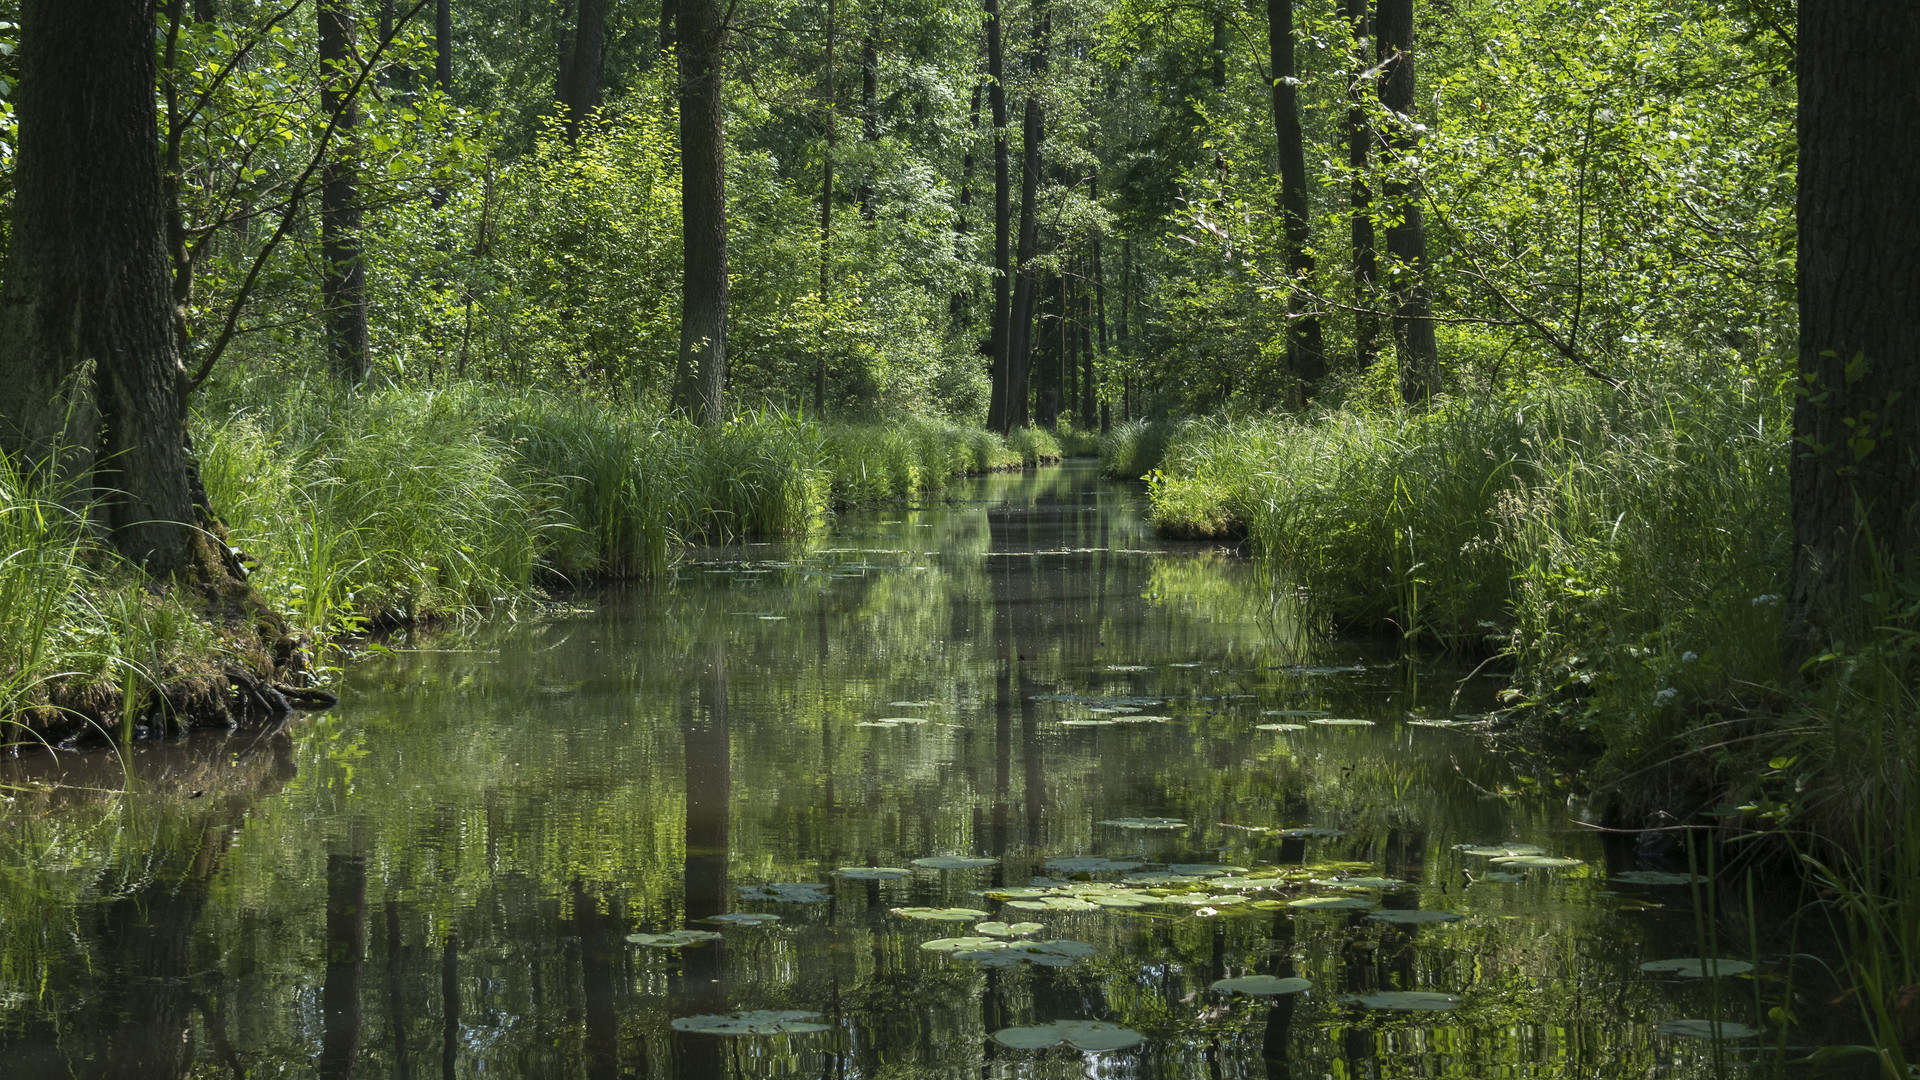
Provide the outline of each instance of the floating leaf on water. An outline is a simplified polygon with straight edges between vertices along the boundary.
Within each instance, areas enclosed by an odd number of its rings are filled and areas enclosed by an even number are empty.
[[[1179,662],[1169,664],[1170,667],[1183,669],[1194,668],[1200,668],[1204,664],[1197,662]]]
[[[919,946],[922,950],[951,953],[1005,948],[1006,943],[994,937],[986,936],[971,936],[969,937],[943,938],[924,942]]]
[[[1137,714],[1119,714],[1114,717],[1112,722],[1119,724],[1150,723],[1164,723],[1171,722],[1172,718],[1164,715]]]
[[[1137,869],[1141,864],[1137,862],[1117,861],[1099,857],[1074,857],[1048,860],[1044,865],[1046,869],[1064,873],[1092,873],[1126,871]]]
[[[1714,960],[1696,959],[1671,959],[1646,962],[1640,965],[1640,971],[1656,974],[1671,974],[1688,978],[1735,976],[1751,972],[1755,966],[1750,962],[1727,959]]]
[[[1475,845],[1467,844],[1455,845],[1454,849],[1468,855],[1482,857],[1493,857],[1539,855],[1546,855],[1546,849],[1537,845],[1517,844],[1506,844]]]
[[[1324,710],[1276,709],[1261,710],[1261,715],[1268,716],[1315,717],[1324,717],[1330,715]]]
[[[1236,873],[1246,873],[1248,868],[1213,864],[1172,864],[1167,867],[1167,873],[1188,877],[1212,877]]]
[[[1437,992],[1397,991],[1354,996],[1348,999],[1371,1008],[1404,1011],[1441,1011],[1455,1009],[1461,1000],[1456,996]]]
[[[1312,879],[1311,884],[1321,886],[1345,888],[1380,889],[1393,888],[1407,883],[1400,879],[1380,877],[1352,877],[1350,878],[1324,879]]]
[[[1157,898],[1141,893],[1126,892],[1095,895],[1088,898],[1095,906],[1117,909],[1132,909],[1143,908],[1157,902]]]
[[[1449,728],[1465,726],[1463,722],[1451,719],[1409,716],[1405,721],[1408,725],[1435,728]]]
[[[1208,887],[1216,889],[1267,889],[1283,887],[1290,884],[1289,880],[1281,877],[1236,877],[1230,876],[1209,880]]]
[[[1111,719],[1069,719],[1060,721],[1061,726],[1076,727],[1104,727],[1115,726],[1117,722]]]
[[[853,880],[871,880],[875,881],[892,880],[910,876],[911,871],[903,868],[889,867],[876,867],[842,866],[835,871],[835,875]]]
[[[1156,817],[1130,817],[1128,818],[1104,819],[1098,824],[1127,829],[1160,830],[1185,829],[1189,825],[1182,820]]]
[[[1096,910],[1096,905],[1072,896],[1048,896],[1034,899],[1008,900],[1005,904],[1006,907],[1022,910],[1082,912]]]
[[[1210,989],[1222,993],[1236,993],[1253,997],[1273,997],[1301,992],[1310,989],[1311,981],[1303,978],[1284,978],[1268,975],[1254,975],[1219,980],[1212,983]]]
[[[626,940],[635,944],[658,948],[682,948],[721,939],[722,935],[716,932],[684,929],[661,934],[650,934],[640,933],[627,935]]]
[[[912,860],[911,865],[924,868],[939,870],[958,870],[978,868],[996,865],[1000,860],[984,857],[948,856],[935,856]]]
[[[903,716],[899,717],[887,717],[877,718],[866,723],[872,725],[889,726],[919,725],[929,723],[928,718],[917,716]]]
[[[704,921],[736,925],[760,925],[780,921],[780,916],[768,913],[728,913],[709,917]]]
[[[1121,881],[1126,884],[1133,885],[1186,885],[1194,883],[1194,879],[1162,871],[1154,871],[1123,875]]]
[[[1308,730],[1305,725],[1292,723],[1267,723],[1254,726],[1256,730],[1276,732],[1295,732]]]
[[[830,1030],[829,1025],[816,1022],[821,1013],[790,1010],[756,1010],[724,1014],[699,1015],[672,1019],[670,1027],[683,1032],[733,1036],[813,1033]]]
[[[1271,899],[1263,899],[1250,902],[1248,906],[1251,910],[1266,911],[1274,911],[1285,910],[1290,906],[1288,902]]]
[[[1346,835],[1343,830],[1320,827],[1302,827],[1283,830],[1279,835],[1286,838],[1334,838]]]
[[[1502,871],[1494,871],[1473,875],[1472,882],[1476,884],[1483,882],[1498,883],[1514,883],[1524,880],[1524,874]]]
[[[970,922],[988,919],[989,912],[968,908],[900,907],[890,909],[894,915],[916,920],[942,922]]]
[[[935,701],[896,701],[888,703],[890,707],[901,708],[920,708],[931,707],[937,704]]]
[[[1124,665],[1110,664],[1106,666],[1106,670],[1113,672],[1126,673],[1130,673],[1145,672],[1153,670],[1150,666],[1144,665]]]
[[[1041,923],[1027,922],[1010,923],[994,921],[978,923],[974,928],[977,933],[993,938],[1001,938],[1016,937],[1039,932],[1044,928]]]
[[[1040,897],[1050,895],[1052,886],[1065,883],[1046,878],[1034,878],[1035,883],[1028,886],[1007,886],[992,889],[981,894],[996,899],[1011,899]]]
[[[740,892],[743,898],[805,903],[824,903],[830,899],[826,885],[812,883],[775,883],[743,887]]]
[[[1301,898],[1288,902],[1290,908],[1317,910],[1359,910],[1372,908],[1378,906],[1374,901],[1354,896],[1325,896]]]
[[[1513,867],[1553,869],[1582,865],[1582,860],[1569,858],[1540,855],[1516,855],[1492,858],[1492,864]]]
[[[1115,715],[1128,715],[1137,714],[1143,711],[1142,708],[1133,706],[1114,706],[1106,710]]]
[[[1637,870],[1612,875],[1607,879],[1610,884],[1617,883],[1658,886],[1686,885],[1696,883],[1704,883],[1709,880],[1705,875],[1681,872]]]
[[[1718,1022],[1695,1019],[1664,1020],[1656,1023],[1653,1028],[1657,1033],[1675,1037],[1709,1039],[1742,1039],[1751,1038],[1761,1034],[1760,1029],[1732,1022]]]
[[[1456,913],[1427,909],[1384,909],[1370,913],[1367,917],[1370,920],[1403,925],[1419,925],[1459,921],[1464,917]]]
[[[1092,954],[1095,948],[1087,943],[1065,940],[1046,941],[1016,941],[1005,943],[1003,948],[962,951],[953,954],[956,959],[973,961],[989,967],[1010,967],[1025,964],[1053,967],[1069,966],[1078,958]]]
[[[994,1040],[1004,1046],[1015,1049],[1043,1049],[1064,1043],[1084,1052],[1105,1052],[1129,1048],[1145,1041],[1145,1035],[1131,1029],[1110,1023],[1082,1020],[1078,1021],[1056,1021],[1048,1024],[1006,1028],[991,1034]]]
[[[1375,726],[1376,721],[1354,718],[1324,718],[1309,719],[1308,724],[1327,726]]]

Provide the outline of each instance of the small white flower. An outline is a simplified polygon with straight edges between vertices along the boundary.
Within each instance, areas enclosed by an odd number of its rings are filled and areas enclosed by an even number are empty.
[[[1680,658],[1683,663],[1687,663],[1699,660],[1698,654],[1690,650],[1684,652]]]
[[[1655,696],[1656,703],[1661,704],[1665,704],[1677,696],[1677,689],[1669,687],[1658,691]]]

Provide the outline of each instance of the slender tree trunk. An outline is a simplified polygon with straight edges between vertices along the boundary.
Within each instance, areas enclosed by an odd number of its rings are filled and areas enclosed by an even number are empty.
[[[1077,314],[1077,349],[1081,364],[1081,397],[1075,425],[1083,430],[1093,430],[1097,423],[1094,373],[1095,369],[1092,336],[1092,325],[1095,305],[1094,290],[1089,289],[1084,277],[1079,290],[1080,305]],[[1097,255],[1089,255],[1083,261],[1083,269],[1097,282]]]
[[[1095,313],[1098,335],[1098,360],[1104,361],[1109,351],[1108,326],[1101,235],[1097,231],[1093,237],[1093,264]],[[1089,363],[1089,380],[1094,392],[1099,399],[1099,417],[1100,429],[1103,434],[1111,429],[1110,406],[1104,394],[1099,393],[1098,376],[1094,362]],[[1097,203],[1097,176],[1089,187],[1093,197]]]
[[[436,88],[443,93],[450,94],[452,90],[452,31],[451,0],[436,0],[435,41],[436,57],[435,80]]]
[[[1010,293],[1011,277],[1010,254],[1010,158],[1007,134],[1009,120],[1005,94],[1004,57],[999,0],[986,0],[989,102],[994,130],[995,200],[994,215],[994,295],[989,347],[991,356],[990,380],[989,429],[1004,433],[1011,429],[1009,418],[1011,400],[1013,396],[1010,359]]]
[[[678,368],[673,399],[676,407],[706,423],[719,423],[725,418],[726,340],[728,299],[724,113],[722,63],[726,32],[720,0],[679,0],[677,14],[679,45],[679,130],[681,147],[684,274]]]
[[[829,304],[831,275],[831,248],[835,158],[837,150],[837,120],[835,104],[835,0],[827,0],[825,28],[824,87],[825,132],[819,214],[820,223],[819,300],[823,318]],[[824,415],[828,370],[828,344],[825,321],[822,323],[822,338],[816,358],[814,377],[813,404],[816,417]]]
[[[185,375],[175,330],[159,143],[155,130],[155,8],[151,0],[26,0],[21,6],[20,77],[14,98],[18,130],[11,245],[0,301],[0,445],[22,462],[87,486],[97,484],[104,511],[96,516],[121,552],[157,574],[184,570],[192,563],[194,508],[187,452]]]
[[[1273,110],[1281,185],[1280,203],[1285,237],[1287,269],[1292,282],[1288,296],[1287,353],[1295,401],[1301,404],[1315,396],[1325,375],[1323,336],[1319,315],[1312,313],[1303,288],[1311,284],[1316,267],[1310,248],[1309,181],[1306,172],[1303,132],[1298,99],[1292,0],[1267,0]]]
[[[861,107],[862,141],[867,144],[876,143],[879,134],[877,96],[878,65],[877,48],[874,34],[870,31],[862,38],[861,59]],[[870,224],[875,220],[872,155],[868,154],[868,159],[861,171],[861,181],[858,191],[861,218]]]
[[[565,113],[567,138],[570,144],[577,144],[583,124],[602,102],[606,23],[608,0],[578,0],[578,13],[572,41],[571,54],[563,68],[562,106]],[[449,0],[438,0],[443,6]]]
[[[319,53],[322,66],[322,108],[324,116],[338,116],[335,142],[324,168],[322,183],[322,291],[329,359],[338,378],[353,385],[365,381],[370,371],[364,265],[360,243],[362,216],[358,184],[357,104],[351,99],[356,61],[355,36],[356,21],[351,0],[316,0],[319,29]]]
[[[1365,101],[1366,83],[1356,75],[1348,81],[1349,108],[1345,122],[1350,176],[1349,190],[1355,318],[1355,360],[1360,368],[1370,367],[1377,357],[1378,316],[1370,307],[1378,267],[1371,207],[1370,168],[1372,130]],[[1373,26],[1368,0],[1345,0],[1345,10],[1354,38],[1356,64],[1372,63]]]
[[[1392,288],[1396,303],[1392,321],[1402,399],[1409,404],[1422,404],[1439,390],[1439,364],[1426,273],[1425,235],[1418,183],[1402,176],[1389,182],[1384,193],[1393,217],[1386,231],[1387,248],[1394,261]],[[1406,156],[1418,142],[1414,127],[1415,93],[1413,0],[1378,0],[1378,50],[1385,70],[1380,85],[1380,100],[1393,114],[1386,144]]]
[[[1224,12],[1218,12],[1212,17],[1210,59],[1210,82],[1216,92],[1224,91],[1226,85],[1227,24]]]
[[[1798,298],[1802,391],[1795,403],[1791,480],[1794,551],[1786,607],[1789,671],[1837,641],[1854,642],[1884,614],[1864,594],[1890,591],[1875,572],[1906,578],[1920,571],[1920,322],[1920,153],[1920,97],[1914,93],[1914,72],[1920,69],[1920,13],[1905,5],[1898,15],[1859,0],[1801,4],[1798,17]]]
[[[1010,321],[1008,429],[1028,424],[1036,270],[1038,221],[1037,195],[1044,138],[1043,107],[1037,86],[1028,95],[1024,103],[1020,216],[1017,255],[1018,267]],[[1051,19],[1045,0],[1036,0],[1032,14],[1035,21],[1031,39],[1029,69],[1036,82],[1044,79],[1047,69]]]

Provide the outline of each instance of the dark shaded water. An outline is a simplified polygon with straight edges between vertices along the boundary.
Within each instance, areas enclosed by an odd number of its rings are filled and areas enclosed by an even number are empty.
[[[645,1077],[1685,1077],[1745,1073],[1761,1039],[1714,1045],[1658,1033],[1657,1022],[1715,1017],[1757,1027],[1781,995],[1782,934],[1750,925],[1731,901],[1698,921],[1688,886],[1620,884],[1635,855],[1574,825],[1564,796],[1490,751],[1475,730],[1428,725],[1485,709],[1494,687],[1352,648],[1306,655],[1245,564],[1216,552],[1155,542],[1134,493],[1071,467],[978,480],[946,504],[847,519],[805,546],[752,546],[687,565],[671,588],[585,598],[573,612],[432,641],[354,666],[339,709],[279,732],[140,749],[129,795],[110,755],[10,764],[0,829],[0,1076]],[[1043,925],[1037,939],[1077,942],[1008,965],[987,943],[973,960],[920,948],[983,921],[927,922],[892,914],[899,907],[962,907]],[[1056,1020],[1108,1020],[1144,1034],[1140,1045],[1107,1053],[1007,1048],[989,1033]],[[825,1031],[737,1038],[672,1030],[672,1019],[739,1010],[814,1012]],[[1687,979],[1641,972],[1643,961],[1701,956],[1711,933],[1721,956],[1762,959],[1757,978]],[[1213,981],[1251,973],[1310,979],[1305,993],[1257,1000],[1210,991]],[[1349,1000],[1383,991],[1433,991],[1456,998],[1447,1011],[1393,1011]],[[1501,867],[1456,845],[1533,844],[1567,865]],[[1092,855],[1140,864],[1078,877],[1120,888],[1071,884],[1048,860]],[[627,940],[686,928],[720,939],[670,950]],[[912,860],[948,854],[998,860],[971,870],[916,868]],[[1461,916],[1427,925],[1373,917],[1412,908]],[[1291,900],[1359,896],[1370,906],[1312,910]],[[839,867],[901,867],[888,881],[836,876]],[[1338,877],[1401,878],[1406,887],[1340,888]],[[1181,823],[1157,830],[1102,824],[1142,816]],[[706,920],[740,912],[778,915],[760,926]],[[1276,831],[1304,825],[1340,834],[1290,838]]]

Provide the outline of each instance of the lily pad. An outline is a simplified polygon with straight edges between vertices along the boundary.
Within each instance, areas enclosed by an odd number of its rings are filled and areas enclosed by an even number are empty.
[[[900,708],[922,708],[935,706],[936,702],[928,700],[916,701],[907,700],[909,701],[895,701],[889,703],[889,707]]]
[[[1187,823],[1178,819],[1155,817],[1128,817],[1102,820],[1099,824],[1126,829],[1163,830],[1184,829],[1188,827]]]
[[[938,870],[958,870],[979,868],[995,865],[1000,861],[994,858],[957,856],[935,856],[912,860],[912,866]]]
[[[1278,834],[1285,838],[1334,838],[1346,835],[1343,830],[1320,827],[1302,827],[1283,830]]]
[[[1110,664],[1106,666],[1106,670],[1113,672],[1124,673],[1133,673],[1144,672],[1153,670],[1152,667],[1145,665],[1126,665]]]
[[[1116,726],[1117,721],[1108,717],[1107,719],[1070,719],[1061,721],[1059,725],[1070,727],[1105,727]]]
[[[1087,898],[1090,902],[1100,907],[1116,909],[1135,909],[1147,907],[1157,902],[1157,898],[1142,893],[1127,892],[1094,895]]]
[[[844,866],[835,871],[835,875],[853,880],[870,880],[874,881],[893,880],[909,876],[912,872],[905,868]]]
[[[1751,972],[1755,966],[1750,962],[1726,959],[1713,960],[1697,959],[1675,959],[1644,962],[1640,967],[1641,971],[1654,974],[1671,974],[1688,978],[1735,976]]]
[[[922,921],[945,922],[970,922],[987,919],[989,912],[968,908],[909,907],[892,907],[891,912],[897,916]]]
[[[1280,877],[1245,877],[1229,876],[1211,879],[1207,884],[1210,888],[1219,889],[1227,888],[1248,890],[1280,888],[1292,884],[1288,879]]]
[[[1368,920],[1404,925],[1420,925],[1460,921],[1465,917],[1456,913],[1427,909],[1383,909],[1367,915]]]
[[[1310,980],[1302,978],[1284,978],[1268,975],[1256,975],[1234,978],[1227,978],[1212,982],[1210,989],[1222,993],[1236,993],[1253,997],[1275,997],[1304,991],[1312,987]]]
[[[1314,879],[1309,883],[1320,886],[1345,888],[1384,889],[1406,884],[1404,880],[1381,877],[1353,877],[1351,878],[1325,879]]]
[[[1371,720],[1355,718],[1317,718],[1307,721],[1311,724],[1325,726],[1375,726],[1376,722]]]
[[[768,913],[728,913],[709,917],[704,921],[735,925],[761,925],[780,921],[780,916]]]
[[[1047,870],[1065,873],[1094,873],[1136,870],[1141,864],[1137,862],[1119,861],[1096,857],[1073,857],[1048,860],[1045,864]]]
[[[743,898],[803,903],[823,903],[831,899],[826,885],[811,883],[773,883],[761,885],[742,887],[741,892]]]
[[[1040,898],[1013,900],[1006,901],[1005,907],[1022,910],[1047,911],[1082,912],[1096,910],[1097,905],[1071,896],[1049,896]]]
[[[1045,928],[1040,923],[1026,922],[1009,923],[994,921],[975,924],[974,930],[978,933],[993,938],[1002,938],[1017,937],[1038,932]]]
[[[1305,725],[1293,723],[1266,723],[1254,726],[1256,730],[1276,732],[1295,732],[1308,730]]]
[[[1507,844],[1477,845],[1464,844],[1455,845],[1454,849],[1468,855],[1480,857],[1494,857],[1540,855],[1546,855],[1546,849],[1538,846],[1526,844]]]
[[[919,947],[926,951],[954,953],[1004,948],[1007,943],[994,937],[982,936],[971,936],[967,937],[944,938],[923,942]]]
[[[792,1010],[756,1010],[724,1014],[714,1014],[675,1018],[670,1025],[676,1031],[732,1036],[747,1035],[802,1034],[831,1030],[828,1025],[817,1022],[821,1013]]]
[[[1514,867],[1552,869],[1582,865],[1582,860],[1577,859],[1539,855],[1518,855],[1494,858],[1492,862],[1496,865]]]
[[[1493,871],[1475,875],[1472,880],[1476,884],[1481,882],[1500,883],[1514,883],[1524,880],[1524,874],[1501,871]]]
[[[635,944],[651,947],[669,949],[698,945],[721,939],[722,935],[716,932],[684,929],[661,934],[649,934],[639,933],[628,935],[626,940]]]
[[[1441,1011],[1455,1009],[1461,1001],[1457,996],[1434,992],[1406,991],[1395,991],[1356,996],[1348,999],[1371,1008],[1401,1011]]]
[[[1677,1019],[1657,1022],[1653,1027],[1657,1033],[1675,1037],[1709,1039],[1742,1039],[1751,1038],[1761,1034],[1760,1029],[1732,1022],[1718,1022],[1695,1019]]]
[[[1230,874],[1247,872],[1247,868],[1214,864],[1172,864],[1167,867],[1168,873],[1185,877],[1215,877]]]
[[[885,717],[861,722],[856,726],[886,728],[915,725],[922,725],[928,723],[928,719],[924,717],[912,716],[905,717]]]
[[[1165,723],[1170,722],[1172,718],[1164,715],[1142,714],[1133,714],[1131,715],[1117,715],[1112,718],[1112,722],[1120,724],[1147,723]]]
[[[1658,886],[1687,885],[1695,883],[1704,883],[1709,880],[1705,875],[1680,872],[1637,870],[1611,875],[1608,879],[1609,884],[1615,883]]]
[[[1330,714],[1323,710],[1273,709],[1260,711],[1262,716],[1324,717]]]
[[[1048,1024],[1006,1028],[991,1034],[994,1040],[1004,1046],[1015,1049],[1043,1049],[1064,1043],[1084,1052],[1104,1052],[1129,1048],[1145,1041],[1145,1035],[1117,1024],[1082,1020],[1078,1021],[1056,1021]]]
[[[1373,901],[1353,896],[1323,896],[1302,898],[1288,902],[1290,908],[1316,910],[1362,910],[1379,906]]]

